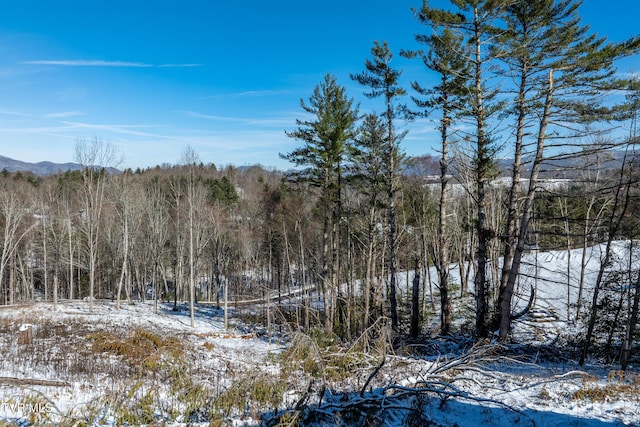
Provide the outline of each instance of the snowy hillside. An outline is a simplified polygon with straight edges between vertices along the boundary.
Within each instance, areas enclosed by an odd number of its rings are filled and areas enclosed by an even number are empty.
[[[640,425],[640,377],[636,369],[623,373],[592,363],[583,370],[570,360],[553,360],[493,344],[475,345],[471,342],[437,339],[389,346],[388,327],[382,319],[366,335],[349,344],[335,342],[329,337],[290,332],[272,344],[262,330],[234,318],[230,330],[224,329],[222,311],[202,305],[198,308],[195,327],[191,329],[187,310],[174,312],[171,305],[160,305],[156,314],[153,303],[123,304],[120,311],[113,302],[97,301],[91,314],[86,301],[64,301],[55,308],[50,304],[0,307],[0,419],[19,425],[61,424],[66,425],[274,425],[278,422],[305,425],[550,426],[607,426]],[[537,293],[532,313],[519,320],[514,327],[515,337],[536,337],[544,344],[580,330],[573,322],[581,274],[582,251],[528,253],[520,285],[523,305],[534,286]],[[602,247],[596,246],[585,253],[583,300],[589,300],[599,265]],[[615,246],[619,268],[636,261],[622,242]],[[32,342],[23,343],[27,329],[32,330]]]

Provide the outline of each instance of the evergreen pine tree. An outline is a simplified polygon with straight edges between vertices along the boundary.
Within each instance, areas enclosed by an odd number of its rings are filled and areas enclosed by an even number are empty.
[[[370,92],[365,92],[365,96],[372,98],[384,97],[385,109],[382,114],[386,120],[387,139],[386,137],[387,152],[386,159],[388,214],[388,271],[390,280],[389,297],[392,329],[398,330],[398,319],[396,289],[396,238],[396,219],[395,200],[397,189],[396,179],[398,166],[398,145],[405,133],[395,133],[394,123],[399,111],[399,106],[394,104],[397,97],[405,95],[405,90],[398,85],[398,80],[403,72],[392,68],[390,64],[393,56],[386,41],[381,44],[375,41],[371,51],[374,60],[365,60],[365,71],[350,77],[362,85],[370,88]]]
[[[307,183],[319,191],[321,208],[324,212],[323,228],[322,275],[322,289],[325,313],[325,326],[328,332],[333,332],[334,326],[336,292],[339,270],[339,220],[341,216],[342,179],[348,148],[352,143],[358,114],[357,109],[353,104],[353,100],[347,97],[345,88],[339,85],[335,77],[327,73],[323,82],[316,86],[308,101],[301,100],[302,109],[314,117],[309,120],[297,120],[298,129],[285,133],[289,137],[301,141],[303,146],[280,156],[298,166],[305,166],[301,170],[291,173],[290,178]]]

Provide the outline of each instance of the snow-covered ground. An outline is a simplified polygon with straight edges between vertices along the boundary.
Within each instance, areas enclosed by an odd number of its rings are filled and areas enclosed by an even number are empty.
[[[169,401],[185,390],[168,390],[167,383],[183,381],[182,372],[172,373],[172,368],[188,372],[190,381],[201,382],[208,388],[226,388],[231,379],[249,372],[273,372],[278,367],[270,358],[281,351],[281,345],[268,343],[266,338],[261,338],[233,324],[225,330],[221,311],[211,307],[197,307],[194,328],[190,326],[189,310],[183,305],[180,311],[172,311],[172,304],[161,305],[156,314],[153,302],[122,303],[120,311],[114,302],[96,301],[91,312],[87,301],[63,301],[55,308],[49,303],[0,307],[0,378],[0,418],[27,425],[30,419],[37,425],[43,421],[62,422],[65,418],[88,421],[96,404],[104,405],[106,396],[115,396],[133,390],[137,393],[138,381],[146,382],[140,390],[158,392],[158,402],[175,411],[185,408],[181,402],[161,402],[163,395]],[[17,345],[19,329],[30,325],[33,330],[33,344]],[[146,354],[139,355],[142,361],[129,359],[129,353],[118,345],[127,345],[134,349],[137,344]],[[182,348],[176,360],[169,360],[172,345]],[[116,425],[110,413],[99,424]],[[157,410],[157,417],[168,418],[170,409]],[[149,339],[136,339],[138,331],[150,332]],[[102,339],[107,343],[99,350],[93,346]],[[151,371],[152,375],[142,374],[139,370]],[[149,346],[150,339],[155,345]]]
[[[330,351],[322,355],[307,354],[299,360],[287,361],[284,357],[294,341],[286,340],[271,343],[265,334],[233,317],[230,329],[225,329],[221,310],[199,305],[192,328],[187,308],[173,312],[171,304],[160,305],[156,314],[153,302],[123,303],[119,311],[111,301],[95,301],[92,312],[87,301],[62,301],[55,309],[51,303],[0,307],[0,422],[28,425],[58,424],[69,425],[209,425],[210,408],[214,407],[222,424],[251,425],[274,422],[288,409],[302,425],[329,425],[536,426],[585,426],[589,427],[640,426],[640,375],[634,366],[626,374],[593,362],[582,368],[573,362],[525,353],[520,357],[517,346],[506,350],[495,344],[480,346],[438,340],[407,344],[402,351],[386,354],[385,363],[375,370],[381,357],[374,351],[336,370],[340,374],[331,376],[325,360],[323,375],[310,377],[306,362],[313,358],[336,358]],[[514,324],[514,338],[523,342],[544,344],[579,332],[580,326],[573,321],[579,288],[582,251],[528,253],[519,291],[524,297],[517,303],[526,305],[531,286],[537,290],[533,313]],[[599,246],[587,250],[583,298],[589,301],[603,249]],[[616,261],[622,269],[630,262],[637,262],[623,242],[615,245]],[[32,328],[32,344],[17,344],[22,330]],[[409,350],[413,345],[421,349],[413,354]]]

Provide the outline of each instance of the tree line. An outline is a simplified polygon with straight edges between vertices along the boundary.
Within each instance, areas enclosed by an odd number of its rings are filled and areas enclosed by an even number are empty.
[[[0,276],[4,304],[37,299],[87,298],[90,308],[95,298],[134,299],[189,301],[192,320],[196,301],[235,301],[297,293],[296,305],[278,304],[278,320],[298,328],[319,328],[349,340],[385,316],[394,331],[416,337],[423,333],[427,318],[436,316],[440,335],[462,332],[481,339],[509,340],[524,255],[531,247],[569,250],[604,243],[603,265],[590,301],[580,279],[578,300],[571,301],[571,284],[567,277],[567,321],[584,321],[582,363],[595,339],[611,346],[620,341],[619,358],[628,361],[635,338],[640,284],[637,270],[620,274],[614,286],[610,279],[614,240],[629,240],[629,255],[637,238],[638,174],[636,168],[638,81],[616,73],[615,62],[638,51],[640,37],[615,44],[590,32],[579,16],[580,0],[451,0],[450,9],[434,8],[426,1],[412,12],[417,26],[416,49],[400,49],[395,54],[423,64],[423,77],[405,83],[388,42],[375,40],[361,71],[349,76],[380,109],[364,113],[335,76],[328,74],[300,104],[305,116],[287,134],[299,147],[280,155],[296,167],[289,174],[256,167],[219,169],[202,163],[191,147],[186,149],[180,164],[110,175],[104,170],[117,160],[112,145],[100,139],[77,141],[76,159],[84,169],[41,179],[24,174],[1,173],[0,224],[3,228]],[[424,143],[437,147],[437,155],[407,159],[402,149],[406,120],[435,124],[439,137]],[[473,326],[454,326],[457,301],[473,300]],[[612,137],[605,132],[616,127],[630,129],[627,135]],[[550,188],[548,178],[564,178],[566,184]]]

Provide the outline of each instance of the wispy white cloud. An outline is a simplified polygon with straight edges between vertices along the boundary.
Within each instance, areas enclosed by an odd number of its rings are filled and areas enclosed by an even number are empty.
[[[267,90],[254,90],[250,91],[247,91],[241,92],[234,94],[237,96],[265,96],[278,95],[283,93],[285,91]]]
[[[162,68],[184,68],[201,67],[202,65],[203,64],[195,63],[186,63],[182,64],[163,64],[157,65],[157,67]]]
[[[14,111],[2,110],[0,110],[0,114],[5,115],[15,116],[24,117],[29,117],[29,115],[28,114]]]
[[[58,112],[46,114],[42,117],[49,118],[63,118],[86,115],[85,114],[85,113],[74,111],[69,111],[65,112]]]
[[[176,112],[190,117],[210,120],[214,120],[230,122],[245,122],[248,120],[239,118],[229,117],[214,115],[209,115],[201,113],[190,111],[185,111],[179,110]]]
[[[86,66],[109,67],[151,67],[154,65],[138,62],[113,61],[95,60],[32,60],[30,61],[24,61],[20,64],[35,65],[46,65],[69,66]]]
[[[25,139],[29,140],[28,146],[32,146],[41,144],[43,137],[48,141],[71,141],[86,137],[90,137],[98,135],[116,143],[125,144],[132,144],[136,141],[144,140],[163,141],[169,141],[174,138],[157,132],[158,127],[151,125],[124,125],[96,124],[65,121],[59,121],[60,125],[54,126],[31,126],[9,127],[4,126],[0,127],[0,133],[6,141],[6,139],[17,141]],[[144,153],[138,153],[139,161],[144,161]],[[36,140],[31,139],[28,135],[37,135]]]
[[[211,95],[204,98],[209,99],[231,97],[252,97],[271,96],[286,95],[292,93],[287,90],[251,90],[245,91],[231,93]]]
[[[164,68],[179,68],[198,67],[202,64],[189,63],[183,64],[159,64],[159,65],[141,62],[117,61],[95,60],[86,60],[82,59],[80,60],[33,60],[20,62],[21,64],[32,65],[47,65],[60,66],[83,67],[122,67],[145,68],[157,67]]]
[[[232,117],[215,115],[211,115],[190,111],[185,111],[179,110],[178,113],[189,117],[233,123],[239,123],[254,126],[288,126],[295,124],[295,120],[289,117],[275,118],[252,118]]]
[[[95,124],[78,122],[62,121],[62,123],[72,129],[85,129],[96,130],[121,134],[136,136],[160,138],[168,138],[168,137],[147,132],[143,132],[135,129],[142,129],[157,128],[156,126],[148,125],[130,125],[108,124]]]
[[[266,89],[264,90],[248,90],[240,92],[224,93],[213,95],[205,96],[204,99],[232,98],[243,98],[254,97],[271,96],[288,95],[292,92],[288,90],[270,90]]]

